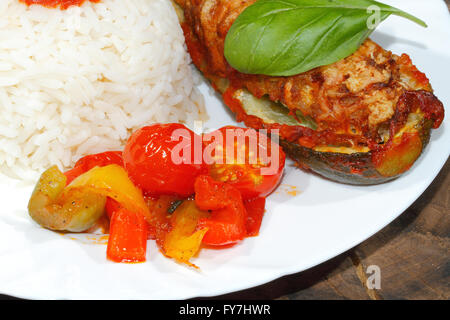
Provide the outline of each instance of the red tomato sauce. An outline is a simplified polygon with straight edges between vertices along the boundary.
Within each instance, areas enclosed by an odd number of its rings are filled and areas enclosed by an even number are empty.
[[[198,41],[194,41],[194,38],[192,34],[191,29],[186,23],[182,23],[181,26],[183,31],[185,35],[186,43],[187,46],[193,62],[196,66],[200,66],[203,64],[203,60],[205,55],[204,50],[202,46]]]
[[[41,5],[48,8],[58,8],[58,6],[61,10],[65,10],[67,9],[71,6],[81,6],[84,2],[88,0],[19,0],[19,1],[28,5],[28,6],[33,5]],[[101,1],[102,0],[89,0],[91,2],[97,3]]]

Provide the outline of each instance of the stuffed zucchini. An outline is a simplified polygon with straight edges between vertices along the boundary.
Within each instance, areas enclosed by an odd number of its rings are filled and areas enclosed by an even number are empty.
[[[280,143],[288,155],[298,163],[300,167],[311,170],[329,179],[344,183],[363,185],[379,184],[394,179],[409,169],[421,154],[429,141],[431,129],[439,127],[443,120],[444,110],[442,103],[435,97],[427,77],[416,68],[406,54],[399,56],[385,50],[371,40],[366,40],[355,53],[335,63],[317,68],[294,76],[276,76],[254,75],[240,73],[229,66],[223,54],[225,37],[233,22],[245,8],[252,4],[255,0],[237,1],[213,0],[176,0],[181,7],[180,18],[189,52],[195,65],[222,95],[225,103],[236,115],[238,121],[243,121],[247,126],[257,129],[277,130],[280,137]]]

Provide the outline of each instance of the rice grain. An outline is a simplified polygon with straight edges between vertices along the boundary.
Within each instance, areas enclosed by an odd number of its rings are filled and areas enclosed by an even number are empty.
[[[132,131],[154,122],[182,122],[190,125],[196,120],[203,120],[207,118],[202,97],[195,87],[189,57],[185,47],[183,35],[174,8],[169,0],[103,0],[99,3],[86,2],[80,7],[71,7],[67,10],[50,9],[35,5],[28,7],[17,0],[0,0],[0,170],[7,175],[22,179],[34,179],[43,170],[54,164],[65,170],[82,156],[98,152],[121,149]]]

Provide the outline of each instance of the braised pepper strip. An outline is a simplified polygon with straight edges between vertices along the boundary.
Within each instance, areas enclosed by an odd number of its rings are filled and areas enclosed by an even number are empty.
[[[76,178],[82,174],[97,166],[101,167],[113,164],[116,164],[123,167],[123,159],[121,151],[111,151],[85,156],[76,162],[74,168],[64,173],[67,178],[67,184],[69,184]]]
[[[265,211],[266,198],[261,197],[253,199],[244,201],[244,205],[246,209],[247,213],[246,227],[247,231],[247,236],[251,237],[254,236],[258,236],[260,228]]]
[[[33,192],[28,204],[28,210],[31,217],[39,224],[44,227],[52,230],[76,232],[81,232],[86,230],[93,226],[98,219],[103,215],[106,198],[104,195],[89,191],[90,190],[76,189],[66,190],[66,177],[55,165],[42,174]]]
[[[113,211],[110,224],[110,232],[107,249],[107,258],[112,261],[117,262],[144,262],[146,259],[147,237],[147,223],[144,216],[142,214],[133,212],[118,206],[118,210]]]
[[[190,261],[191,258],[195,256],[200,249],[203,238],[209,229],[203,228],[197,229],[200,219],[208,218],[210,213],[199,210],[193,200],[186,200],[180,205],[178,207],[172,215],[170,221],[171,229],[166,235],[163,244],[162,249],[165,255],[174,259],[179,262],[195,267]]]
[[[211,210],[211,216],[208,218],[202,218],[199,222],[199,229],[208,228],[203,240],[204,244],[217,246],[233,244],[245,238],[247,233],[246,228],[246,223],[247,215],[240,192],[235,188],[230,185],[220,182],[214,181],[211,177],[202,175],[198,177],[195,183],[195,192],[196,190],[195,200],[198,208],[202,210]]]
[[[134,185],[129,178],[125,169],[115,164],[102,167],[96,167],[83,174],[74,180],[71,184],[66,187],[64,192],[67,192],[73,189],[80,189],[86,192],[90,192],[109,197],[118,202],[127,210],[137,214],[141,214],[145,217],[149,215],[149,210],[142,194],[141,190]]]
[[[195,200],[198,207],[203,210],[216,210],[223,209],[227,204],[230,200],[228,197],[228,193],[231,188],[226,184],[221,182],[217,182],[212,178],[206,175],[202,175],[197,178],[195,184]]]

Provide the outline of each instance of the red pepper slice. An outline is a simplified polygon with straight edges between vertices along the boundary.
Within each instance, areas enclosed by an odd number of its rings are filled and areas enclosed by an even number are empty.
[[[245,238],[247,233],[246,226],[247,215],[240,192],[236,188],[221,182],[217,182],[208,176],[199,176],[196,181],[195,186],[196,193],[195,198],[197,207],[202,210],[210,210],[212,215],[208,218],[199,219],[198,229],[208,228],[202,242],[207,245],[220,246],[233,244]]]
[[[113,212],[110,225],[110,232],[107,249],[107,258],[115,262],[144,262],[146,259],[147,237],[147,222],[142,214],[132,212],[123,208],[119,208],[119,210]]]
[[[197,207],[202,210],[214,210],[223,209],[227,204],[230,200],[228,196],[228,192],[232,189],[229,185],[221,182],[217,182],[210,177],[206,175],[201,175],[196,179],[195,184],[195,199]]]
[[[105,211],[109,219],[110,220],[111,220],[113,213],[123,208],[120,204],[120,203],[116,201],[111,198],[107,197],[105,205]]]
[[[266,198],[262,197],[261,198],[257,198],[250,200],[245,201],[244,203],[247,213],[246,230],[247,228],[247,236],[251,237],[254,236],[258,236],[260,228],[265,211]]]
[[[76,178],[82,174],[97,166],[101,167],[113,164],[116,164],[122,167],[124,166],[123,162],[122,153],[121,151],[110,151],[86,156],[77,161],[74,168],[64,173],[67,178],[67,186]]]

